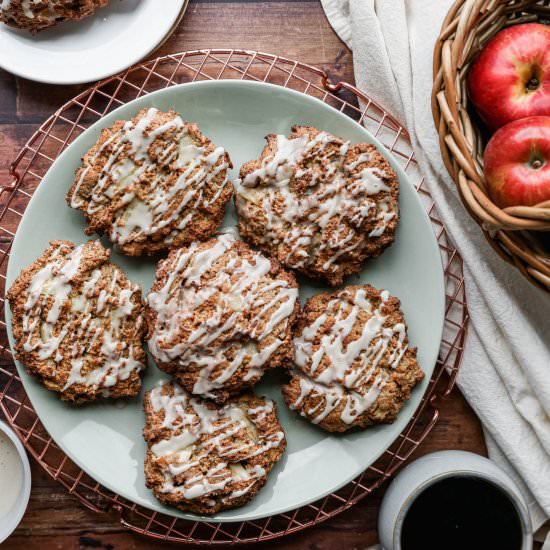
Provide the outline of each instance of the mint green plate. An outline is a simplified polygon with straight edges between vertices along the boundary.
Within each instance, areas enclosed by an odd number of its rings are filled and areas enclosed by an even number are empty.
[[[388,290],[401,299],[412,344],[418,346],[418,360],[427,377],[416,389],[394,424],[377,426],[362,432],[330,435],[288,411],[280,395],[280,385],[286,379],[283,372],[269,373],[255,391],[276,400],[279,406],[279,417],[287,435],[289,449],[271,473],[268,483],[248,505],[216,515],[214,521],[241,521],[273,515],[310,503],[340,488],[373,463],[392,443],[410,420],[426,389],[438,355],[444,318],[444,281],[438,245],[417,194],[398,164],[385,153],[399,175],[401,218],[395,243],[380,257],[366,263],[361,274],[348,279],[347,283],[368,283]],[[66,207],[65,197],[81,157],[96,141],[102,128],[111,125],[115,120],[132,118],[142,107],[154,106],[162,110],[175,109],[187,120],[196,121],[204,133],[229,152],[235,167],[231,175],[235,177],[241,164],[258,156],[264,145],[264,136],[269,133],[287,134],[293,124],[311,125],[355,142],[367,141],[382,147],[373,136],[354,121],[318,100],[288,89],[261,83],[238,81],[211,81],[186,84],[165,89],[140,98],[114,111],[81,135],[56,161],[31,199],[14,240],[7,276],[9,286],[22,269],[36,259],[52,239],[67,239],[79,244],[85,241],[83,214]],[[143,422],[142,397],[117,403],[109,402],[76,408],[66,405],[27,374],[19,362],[17,367],[28,395],[43,424],[63,451],[86,472],[107,488],[140,505],[175,516],[197,518],[161,505],[144,485],[143,464],[146,447],[142,437]],[[153,279],[155,263],[147,258],[130,258],[114,253],[112,258],[147,294]],[[151,362],[143,383],[146,391],[165,375]],[[301,300],[327,288],[302,280]],[[235,226],[235,214],[230,205],[223,223],[227,226]]]

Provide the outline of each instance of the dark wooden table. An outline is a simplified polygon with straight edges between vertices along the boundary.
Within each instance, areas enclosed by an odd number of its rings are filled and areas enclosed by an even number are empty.
[[[246,48],[281,55],[321,67],[335,79],[353,82],[352,55],[330,27],[318,0],[257,1],[253,0],[191,0],[187,13],[175,33],[154,55],[200,48]],[[33,486],[29,507],[21,525],[1,547],[6,550],[49,549],[144,549],[176,547],[168,544],[161,544],[125,531],[114,516],[98,515],[87,510],[37,466],[32,464]],[[52,86],[39,84],[15,77],[0,70],[0,182],[6,182],[8,164],[35,129],[48,115],[86,86]],[[347,512],[317,527],[278,541],[260,545],[266,550],[273,548],[347,549],[364,548],[377,542],[376,525],[377,514],[384,487]],[[485,454],[480,423],[459,392],[455,390],[448,399],[440,403],[440,420],[414,457],[442,449],[461,449]]]

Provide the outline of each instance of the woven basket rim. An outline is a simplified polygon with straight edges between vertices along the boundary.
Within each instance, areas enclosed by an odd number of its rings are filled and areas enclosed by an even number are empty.
[[[544,17],[550,21],[550,0],[456,0],[443,22],[440,34],[435,44],[433,69],[432,112],[439,137],[442,159],[458,190],[459,195],[466,209],[481,228],[489,243],[502,258],[516,267],[532,283],[550,292],[550,250],[545,240],[545,233],[550,231],[550,201],[533,206],[519,206],[500,208],[489,197],[483,170],[483,153],[485,138],[473,114],[468,100],[466,79],[471,64],[485,43],[501,29],[512,24],[537,21]]]

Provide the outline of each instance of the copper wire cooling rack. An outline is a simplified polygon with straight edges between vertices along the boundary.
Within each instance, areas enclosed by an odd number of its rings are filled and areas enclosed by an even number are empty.
[[[450,242],[414,158],[406,130],[380,106],[353,86],[344,82],[331,83],[326,73],[312,66],[269,54],[239,50],[201,50],[169,55],[135,66],[120,74],[96,84],[67,103],[41,125],[17,156],[10,169],[12,180],[0,187],[0,285],[5,288],[6,272],[13,237],[30,199],[49,168],[62,151],[84,130],[113,109],[152,91],[190,81],[228,79],[262,81],[293,89],[317,98],[365,126],[383,142],[401,164],[415,187],[430,219],[440,247],[446,279],[446,307],[445,328],[438,361],[424,398],[407,427],[376,462],[346,486],[316,502],[283,514],[252,521],[229,523],[183,520],[139,506],[106,489],[74,464],[58,447],[45,430],[26,395],[7,343],[5,316],[0,321],[0,405],[9,422],[23,441],[27,449],[47,473],[62,484],[87,507],[96,511],[110,511],[119,515],[122,524],[132,530],[162,540],[200,544],[249,543],[280,537],[322,522],[344,511],[376,489],[396,472],[431,431],[438,418],[436,399],[447,395],[453,387],[461,360],[468,322],[468,317],[461,258]]]

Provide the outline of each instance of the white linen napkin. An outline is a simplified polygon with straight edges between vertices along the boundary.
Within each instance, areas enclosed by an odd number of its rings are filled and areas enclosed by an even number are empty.
[[[416,156],[441,216],[455,245],[463,256],[471,324],[458,382],[459,387],[483,423],[490,457],[509,473],[519,484],[530,510],[534,529],[538,529],[550,515],[550,345],[549,296],[526,281],[517,270],[504,262],[492,249],[461,203],[454,185],[443,164],[431,111],[433,49],[444,18],[452,4],[453,0],[321,0],[327,15],[335,30],[353,51],[356,85],[371,96],[403,123],[410,132]]]

